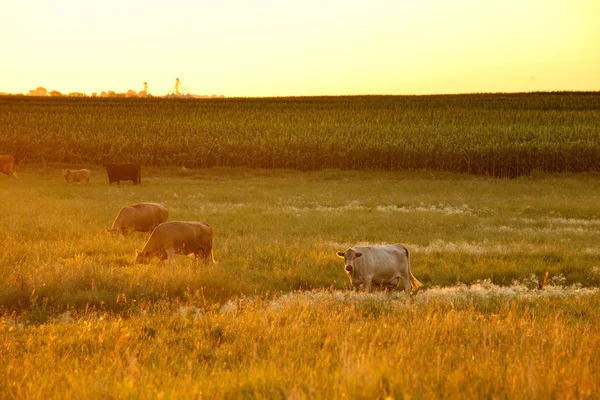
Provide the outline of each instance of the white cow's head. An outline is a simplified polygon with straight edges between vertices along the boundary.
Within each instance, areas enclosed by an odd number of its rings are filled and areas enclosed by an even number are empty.
[[[351,247],[344,252],[337,252],[337,254],[340,258],[344,258],[345,262],[345,270],[351,275],[354,269],[354,260],[357,258],[361,257],[363,254],[354,250]]]

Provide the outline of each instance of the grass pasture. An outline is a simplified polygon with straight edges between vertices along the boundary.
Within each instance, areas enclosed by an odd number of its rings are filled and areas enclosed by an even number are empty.
[[[65,185],[59,171],[65,164],[20,165],[18,181],[1,178],[0,259],[0,392],[10,398],[424,398],[595,398],[600,390],[600,281],[599,214],[600,182],[597,174],[557,175],[540,173],[509,180],[443,172],[303,171],[221,168],[200,169],[143,167],[141,185],[109,186],[103,169],[92,165],[92,183]],[[172,267],[165,263],[134,265],[135,249],[141,249],[148,235],[140,233],[114,239],[103,232],[123,205],[140,201],[164,202],[170,209],[170,220],[205,220],[215,228],[215,266],[196,265],[192,259],[180,256]],[[372,294],[350,292],[342,263],[334,253],[355,244],[404,242],[411,250],[412,273],[426,286],[412,296],[377,291]],[[551,274],[548,288],[538,290],[538,280],[546,270]]]

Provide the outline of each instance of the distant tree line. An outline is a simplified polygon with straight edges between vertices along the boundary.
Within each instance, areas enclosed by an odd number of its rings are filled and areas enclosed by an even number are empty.
[[[133,90],[129,90],[125,93],[118,93],[111,90],[107,91],[102,91],[99,95],[97,92],[93,92],[91,96],[85,93],[79,92],[71,92],[67,94],[64,94],[59,91],[55,90],[48,91],[45,87],[38,87],[29,91],[25,96],[50,97],[108,97],[112,98],[123,97],[152,97],[144,91],[137,92]]]
[[[90,95],[80,92],[71,92],[67,94],[64,94],[59,91],[55,90],[48,91],[45,87],[39,87],[31,90],[26,94],[16,94],[19,95],[41,97],[87,97],[118,98],[135,98],[154,97],[150,94],[146,93],[146,91],[141,91],[137,92],[131,89],[124,93],[118,93],[112,90],[99,92],[101,93],[94,92]],[[170,94],[162,97],[185,98],[224,98],[224,95],[191,95],[193,94],[179,95]],[[0,95],[15,95],[8,93],[0,92]]]

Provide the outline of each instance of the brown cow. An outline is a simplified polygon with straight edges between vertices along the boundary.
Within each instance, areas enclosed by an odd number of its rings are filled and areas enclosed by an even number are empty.
[[[151,231],[160,224],[167,221],[169,213],[168,208],[163,204],[145,202],[126,206],[121,209],[115,219],[111,228],[106,228],[106,231],[115,234],[121,233],[125,235],[134,231],[139,231],[144,232]]]
[[[90,179],[90,175],[91,173],[89,169],[72,170],[64,169],[62,171],[62,175],[64,178],[66,183],[76,182],[80,182],[84,181],[85,183],[89,183]]]
[[[9,178],[12,177],[18,179],[15,169],[14,164],[14,156],[10,154],[6,154],[4,155],[0,155],[0,172],[6,174]]]
[[[179,254],[188,255],[193,253],[197,259],[199,254],[204,261],[210,263],[214,263],[213,250],[213,230],[207,223],[203,222],[176,221],[163,223],[155,228],[142,251],[137,253],[136,263],[146,263],[153,257],[157,257],[162,260],[168,259],[171,264],[173,263],[175,254]]]

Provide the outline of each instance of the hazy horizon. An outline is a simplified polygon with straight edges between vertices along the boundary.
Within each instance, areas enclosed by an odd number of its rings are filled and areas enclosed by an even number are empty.
[[[340,94],[330,95],[326,94],[322,95],[284,95],[242,96],[226,96],[222,94],[201,94],[191,93],[188,97],[201,98],[229,98],[233,99],[238,98],[291,98],[314,97],[338,97],[383,96],[441,96],[496,95],[509,94],[507,95],[557,93],[598,93],[600,90],[548,90],[544,91],[521,91],[489,92],[467,92],[445,93],[400,94]],[[95,97],[118,98],[126,98],[145,97],[141,95],[133,96],[127,96],[127,91],[123,92],[113,92],[117,95],[102,96],[97,92],[88,93],[78,92],[74,92],[76,95],[71,95],[74,93],[62,93],[56,97],[89,98]],[[46,97],[54,97],[49,94],[45,96],[34,95],[22,92],[18,93],[11,93],[0,91],[0,96]],[[178,97],[166,94],[150,94],[146,97],[164,98],[169,97]],[[52,92],[49,88],[47,92]],[[84,94],[80,96],[76,94]],[[180,97],[187,97],[183,95]]]
[[[443,1],[433,0],[410,4],[384,0],[370,1],[285,2],[260,0],[252,3],[232,0],[216,3],[177,0],[171,3],[109,0],[101,4],[88,4],[67,0],[52,4],[37,0],[28,0],[1,5],[4,20],[0,27],[3,44],[3,61],[0,65],[0,92],[19,94],[41,87],[66,94],[74,92],[86,93],[142,91],[144,82],[148,82],[148,93],[154,96],[167,95],[178,76],[188,93],[199,95],[234,97],[269,97],[349,95],[407,95],[568,91],[600,91],[600,23],[600,3],[593,0],[575,0],[571,2],[532,0],[485,4],[472,0]]]

